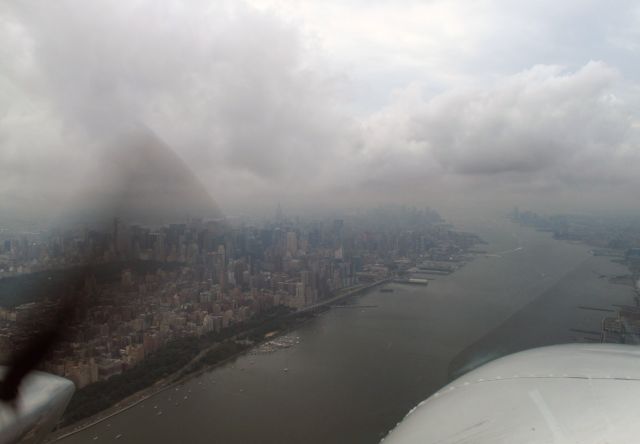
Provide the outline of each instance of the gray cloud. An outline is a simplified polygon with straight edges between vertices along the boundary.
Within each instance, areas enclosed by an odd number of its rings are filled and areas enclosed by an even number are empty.
[[[563,166],[571,168],[584,163],[606,163],[624,150],[631,137],[635,137],[631,126],[633,117],[625,106],[624,99],[616,96],[617,74],[603,63],[590,62],[575,72],[567,72],[556,66],[537,66],[524,72],[502,79],[495,85],[485,89],[447,93],[432,99],[412,117],[412,133],[416,139],[425,141],[444,168],[455,173],[492,175],[509,172],[529,174]]]
[[[157,4],[153,2],[114,6],[106,1],[88,5],[62,1],[56,5],[22,2],[4,11],[4,31],[22,34],[13,53],[13,64],[24,55],[33,60],[29,73],[35,78],[34,85],[24,84],[21,74],[3,72],[3,79],[12,88],[5,93],[21,105],[34,88],[38,91],[38,108],[26,116],[29,135],[42,135],[49,127],[66,127],[49,140],[21,140],[30,152],[46,152],[40,162],[29,155],[15,155],[15,161],[32,169],[47,169],[53,157],[62,162],[88,160],[77,156],[78,151],[86,151],[132,124],[142,122],[171,144],[217,196],[247,185],[263,189],[303,181],[312,187],[329,160],[336,160],[349,119],[342,111],[343,103],[336,98],[344,80],[312,65],[314,61],[304,56],[298,31],[280,20],[241,4],[221,3],[188,8],[180,2]],[[20,129],[5,118],[5,136],[15,138]],[[19,140],[5,140],[6,155],[19,150]],[[78,169],[91,169],[84,162],[77,162]],[[18,106],[10,111],[19,114]]]
[[[383,200],[420,201],[441,198],[468,198],[475,193],[513,195],[581,193],[584,189],[625,191],[638,184],[635,169],[638,159],[638,98],[634,70],[623,57],[636,50],[630,44],[635,15],[600,11],[601,21],[595,20],[596,5],[583,10],[584,23],[569,34],[567,20],[578,6],[568,6],[552,16],[532,6],[523,12],[493,6],[467,18],[460,7],[434,2],[437,17],[424,20],[433,27],[424,43],[420,39],[420,5],[411,7],[415,17],[405,17],[397,7],[388,15],[382,2],[363,24],[357,24],[359,3],[349,3],[329,31],[345,32],[351,19],[357,40],[340,53],[340,34],[325,38],[315,25],[312,33],[305,31],[305,18],[288,18],[277,9],[257,9],[249,4],[234,2],[80,2],[71,0],[58,2],[16,2],[0,7],[0,37],[5,43],[0,51],[0,191],[5,207],[38,206],[70,196],[94,176],[104,150],[114,150],[113,142],[132,125],[144,124],[175,150],[223,207],[234,211],[249,207],[271,208],[277,200],[303,205],[346,205]],[[363,44],[362,70],[350,71],[343,59],[357,56],[357,42]],[[384,87],[404,85],[394,91],[376,90],[376,77]],[[609,43],[596,45],[590,31]],[[453,32],[437,20],[452,20]],[[514,29],[529,22],[521,35]],[[380,48],[373,63],[368,55]],[[367,41],[371,29],[380,31]],[[367,91],[376,99],[361,98]],[[391,97],[381,106],[379,97]],[[426,65],[417,69],[422,56]],[[332,43],[323,48],[323,38]]]

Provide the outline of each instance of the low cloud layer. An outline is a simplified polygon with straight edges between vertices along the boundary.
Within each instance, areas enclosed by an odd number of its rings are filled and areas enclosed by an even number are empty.
[[[397,99],[397,103],[374,118],[370,124],[389,132],[383,138],[386,147],[403,143],[407,155],[415,157],[416,162],[435,162],[441,173],[474,176],[520,175],[532,179],[541,174],[557,182],[570,183],[576,181],[596,182],[609,179],[608,170],[637,160],[637,133],[632,112],[624,86],[615,70],[600,62],[590,62],[573,73],[557,66],[536,66],[526,71],[501,78],[488,87],[448,91],[427,100],[419,99],[421,91],[409,90]],[[618,170],[615,177],[629,179],[630,171]]]
[[[65,1],[52,3],[26,1],[0,6],[0,59],[0,193],[5,211],[49,210],[48,205],[76,195],[99,168],[105,153],[133,126],[145,127],[173,148],[227,213],[270,209],[278,202],[306,208],[372,204],[388,201],[444,204],[482,200],[507,205],[531,202],[565,205],[567,201],[596,205],[605,198],[623,208],[638,199],[629,195],[638,185],[638,86],[633,68],[621,61],[621,53],[636,54],[631,43],[634,7],[601,18],[619,26],[608,34],[609,48],[556,49],[551,42],[522,43],[510,25],[525,18],[489,3],[472,18],[462,8],[435,2],[428,12],[413,5],[413,19],[403,23],[402,10],[395,8],[387,26],[373,15],[370,21],[359,1],[331,6],[342,14],[324,28],[312,18],[321,13],[300,12],[275,3],[201,2],[132,2],[122,3]],[[534,29],[560,27],[568,10],[546,20],[539,11],[529,11]],[[498,44],[493,32],[498,27],[513,33],[513,45],[532,50],[530,57],[515,53],[506,34]],[[575,28],[586,36],[585,26],[597,26],[586,19]],[[444,22],[437,26],[429,12],[438,14]],[[344,18],[350,14],[354,27],[348,28]],[[393,24],[409,24],[400,33]]]

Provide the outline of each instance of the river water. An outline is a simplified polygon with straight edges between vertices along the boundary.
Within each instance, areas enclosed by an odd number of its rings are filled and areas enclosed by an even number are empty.
[[[631,304],[633,296],[632,288],[613,284],[601,276],[626,275],[626,268],[603,257],[591,257],[588,246],[552,240],[550,235],[503,221],[486,221],[462,227],[478,234],[490,243],[481,247],[493,255],[480,255],[450,276],[439,276],[427,287],[392,284],[394,292],[384,293],[376,289],[352,302],[369,308],[335,308],[292,332],[301,339],[298,345],[264,354],[250,354],[191,380],[178,388],[163,392],[135,407],[59,442],[66,444],[93,442],[142,443],[376,443],[414,406],[446,383],[452,375],[495,356],[530,347],[596,338],[573,330],[598,330],[604,312],[580,309],[579,305],[611,309],[612,304]]]

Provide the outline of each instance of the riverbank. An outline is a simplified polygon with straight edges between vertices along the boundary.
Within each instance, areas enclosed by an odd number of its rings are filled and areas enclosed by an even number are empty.
[[[342,293],[314,305],[281,317],[284,319],[295,319],[292,323],[285,328],[279,330],[274,334],[265,335],[260,341],[256,341],[234,354],[214,364],[206,364],[194,371],[189,370],[203,361],[209,353],[221,344],[219,343],[214,344],[202,351],[192,360],[179,370],[148,387],[133,394],[114,405],[91,416],[52,432],[46,442],[56,442],[72,436],[112,418],[142,403],[147,400],[168,390],[184,384],[191,380],[217,368],[221,367],[254,350],[264,343],[272,340],[276,337],[284,335],[314,319],[314,313],[324,309],[329,309],[330,305],[348,298],[362,294],[381,285],[388,283],[391,279],[385,279],[366,285],[361,285],[348,289],[344,289]],[[239,333],[229,340],[233,341],[239,341],[251,334],[252,330]]]
[[[622,275],[627,269],[627,265],[614,261],[610,257],[589,255],[551,286],[540,292],[538,296],[506,319],[498,326],[468,346],[452,359],[448,368],[448,380],[452,380],[480,365],[503,356],[527,349],[562,343],[585,343],[600,342],[600,328],[603,320],[608,314],[617,312],[620,306],[636,305],[637,289],[632,285],[621,285],[612,278]]]
[[[253,346],[242,350],[235,354],[215,364],[210,365],[194,372],[190,372],[181,376],[177,375],[194,363],[192,361],[173,375],[167,378],[168,381],[160,381],[153,386],[136,393],[118,403],[112,407],[100,412],[93,416],[70,425],[53,432],[45,442],[49,443],[59,441],[94,426],[130,409],[143,402],[166,391],[176,387],[185,383],[192,379],[197,377],[208,371],[231,362],[249,351]]]

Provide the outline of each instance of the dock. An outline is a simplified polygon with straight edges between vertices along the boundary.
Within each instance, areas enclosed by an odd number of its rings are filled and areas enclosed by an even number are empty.
[[[430,283],[428,279],[414,278],[396,278],[398,279],[393,279],[393,282],[403,284],[420,285],[426,286]]]

